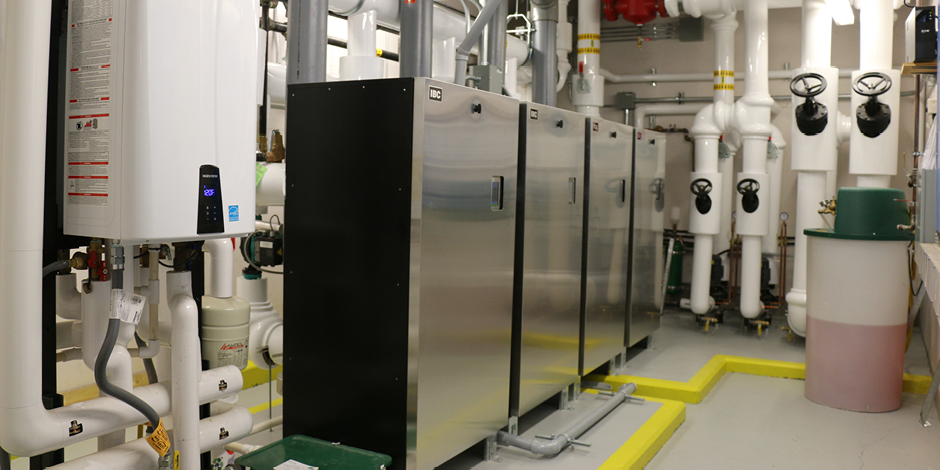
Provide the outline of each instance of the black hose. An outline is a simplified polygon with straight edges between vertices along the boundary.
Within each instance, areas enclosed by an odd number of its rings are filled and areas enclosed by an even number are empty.
[[[0,448],[0,470],[12,470],[11,459],[10,454],[4,450],[5,449]]]
[[[121,320],[112,317],[108,322],[108,326],[107,333],[95,363],[95,379],[100,391],[121,401],[131,406],[142,413],[151,424],[156,427],[160,420],[159,416],[151,406],[135,395],[109,382],[106,373],[109,360],[117,340],[121,324]]]
[[[153,384],[158,383],[158,378],[152,358],[142,358],[142,359],[147,376],[148,380],[148,384]],[[138,348],[143,348],[147,346],[147,344],[135,331],[135,340]]]

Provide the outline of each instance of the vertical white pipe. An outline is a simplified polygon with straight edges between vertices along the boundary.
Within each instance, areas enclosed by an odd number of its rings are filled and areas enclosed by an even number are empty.
[[[742,252],[741,271],[741,295],[740,299],[741,309],[741,313],[747,318],[756,318],[761,313],[762,309],[760,298],[761,264],[761,238],[756,236],[742,236],[742,241],[741,248]]]
[[[201,357],[199,336],[198,309],[192,293],[191,272],[167,272],[167,296],[171,313],[172,327],[172,390],[171,394],[172,408],[174,450],[180,452],[180,469],[200,469],[199,424],[199,402],[198,395]]]
[[[233,270],[234,248],[232,239],[228,238],[207,240],[203,246],[203,250],[209,253],[211,258],[210,267],[210,282],[205,295],[218,298],[227,298],[232,297],[233,291]]]
[[[767,0],[750,0],[745,10],[746,38],[746,61],[745,94],[757,96],[769,96],[768,63],[768,17]]]
[[[890,69],[892,65],[894,4],[889,0],[856,0],[856,5],[860,11],[859,15],[861,28],[860,41],[860,57],[859,70],[880,69]]]
[[[450,83],[455,79],[454,75],[456,64],[456,39],[452,37],[444,40],[437,40],[432,42],[432,78]],[[515,69],[513,68],[512,73],[515,77]],[[509,69],[507,66],[507,77],[509,73]],[[510,91],[514,91],[514,88],[509,88]]]
[[[384,64],[382,59],[378,57],[376,48],[377,14],[376,10],[367,10],[352,15],[348,18],[347,27],[348,31],[347,56],[340,57],[340,79],[345,80],[362,80],[383,78],[384,72]]]
[[[604,80],[600,73],[600,31],[601,9],[600,0],[579,0],[578,5],[578,19],[577,62],[574,66],[572,101],[577,111],[590,116],[599,116],[599,109],[603,106],[604,90]]]
[[[805,228],[813,228],[822,226],[823,218],[818,212],[820,208],[819,202],[827,198],[826,193],[826,186],[827,172],[817,171],[802,171],[798,172],[796,211],[796,225],[792,290],[787,294],[788,310],[788,321],[792,332],[804,337],[806,333],[806,287],[807,241],[804,232]]]
[[[714,235],[700,235],[696,234],[694,238],[694,243],[692,273],[692,279],[690,297],[690,306],[693,312],[697,314],[703,314],[707,313],[711,310],[712,304],[710,294],[710,282],[712,254],[712,248],[714,241]]]
[[[825,0],[803,0],[802,11],[802,26],[803,30],[802,51],[802,67],[829,67],[831,62],[831,46],[832,20]]]
[[[890,188],[890,176],[886,175],[857,175],[857,187],[878,188]]]

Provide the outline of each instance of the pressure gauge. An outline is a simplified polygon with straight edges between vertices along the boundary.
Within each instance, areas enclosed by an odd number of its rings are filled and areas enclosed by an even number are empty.
[[[786,212],[782,212],[781,211],[780,216],[781,221],[787,221],[789,217],[788,213]]]

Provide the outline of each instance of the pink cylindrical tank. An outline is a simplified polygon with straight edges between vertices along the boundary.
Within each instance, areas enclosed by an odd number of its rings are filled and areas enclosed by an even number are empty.
[[[898,230],[898,225],[910,224],[903,190],[876,188],[842,188],[839,192],[835,229],[808,229],[807,304],[805,397],[817,403],[846,410],[866,412],[883,412],[896,410],[901,407],[909,289],[907,247],[912,237],[911,232]]]

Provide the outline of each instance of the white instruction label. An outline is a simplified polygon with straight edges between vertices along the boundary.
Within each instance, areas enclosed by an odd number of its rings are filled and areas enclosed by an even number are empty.
[[[139,322],[146,303],[146,297],[127,292],[121,289],[112,289],[111,294],[111,309],[110,318],[115,318],[127,323],[137,325]]]
[[[294,460],[288,460],[274,467],[273,466],[274,470],[318,470],[318,467],[314,467]]]
[[[246,342],[225,342],[220,348],[218,355],[218,366],[233,365],[243,367],[247,363],[248,355],[248,350]]]
[[[111,96],[113,75],[111,70],[112,60],[113,0],[69,0],[69,42],[67,103],[67,200],[67,204],[109,206]]]

